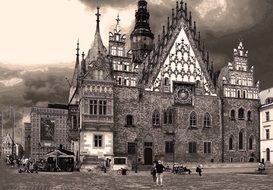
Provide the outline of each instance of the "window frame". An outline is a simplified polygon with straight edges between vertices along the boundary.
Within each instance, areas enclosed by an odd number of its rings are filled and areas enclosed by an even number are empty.
[[[93,144],[94,142],[93,146],[94,144],[94,148],[103,148],[103,135],[101,134],[94,134],[93,138],[94,136]]]
[[[156,127],[160,126],[160,113],[156,108],[153,112],[152,117],[152,125]]]
[[[212,121],[211,116],[207,111],[204,116],[204,118],[203,122],[204,128],[211,128],[212,126]]]
[[[189,150],[188,148],[189,155],[190,154],[196,154],[197,152],[197,142],[189,142],[188,145]]]
[[[204,153],[205,154],[211,154],[212,152],[212,143],[209,141],[205,142],[204,143],[204,151],[203,149]]]
[[[189,127],[192,128],[197,128],[197,115],[195,111],[193,111],[190,113],[189,122]]]
[[[174,145],[173,141],[165,141],[165,153],[168,154],[173,154],[174,152]]]

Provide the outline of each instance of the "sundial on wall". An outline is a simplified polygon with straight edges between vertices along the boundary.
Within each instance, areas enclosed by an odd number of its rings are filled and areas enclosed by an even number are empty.
[[[188,84],[182,84],[176,83],[178,84],[174,84],[174,102],[177,104],[186,104],[190,105],[192,104],[193,94],[193,89],[192,85]]]

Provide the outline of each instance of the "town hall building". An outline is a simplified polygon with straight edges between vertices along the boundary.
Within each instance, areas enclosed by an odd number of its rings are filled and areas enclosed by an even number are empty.
[[[80,55],[78,42],[75,67],[70,89],[69,100],[68,123],[70,130],[69,136],[73,150],[83,165],[90,163],[97,159],[110,159],[117,163],[125,161],[130,165],[138,164],[151,165],[154,160],[160,159],[169,162],[247,162],[259,159],[259,101],[258,97],[259,89],[259,83],[254,81],[254,68],[248,64],[248,52],[241,41],[233,51],[233,60],[219,71],[215,73],[207,51],[187,6],[183,1],[177,3],[171,14],[162,30],[162,34],[155,37],[149,25],[150,14],[148,10],[148,3],[144,0],[138,0],[134,29],[130,35],[130,49],[126,49],[126,34],[122,33],[119,16],[116,20],[116,27],[109,34],[109,45],[108,49],[104,46],[100,34],[100,9],[97,7],[97,22],[94,40],[87,54]]]

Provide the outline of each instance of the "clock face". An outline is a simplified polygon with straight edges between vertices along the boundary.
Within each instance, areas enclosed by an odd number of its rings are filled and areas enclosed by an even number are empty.
[[[184,89],[180,89],[182,90],[179,90],[178,95],[179,99],[184,100],[186,100],[189,96],[189,92]]]
[[[175,103],[180,104],[192,104],[192,90],[190,86],[177,86],[174,92],[174,99]]]

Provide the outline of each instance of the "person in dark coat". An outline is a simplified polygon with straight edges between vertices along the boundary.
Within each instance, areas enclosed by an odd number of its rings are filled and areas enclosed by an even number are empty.
[[[161,187],[163,184],[163,176],[164,166],[163,166],[161,161],[159,160],[157,165],[156,166],[156,185],[159,185],[159,180],[160,182]]]
[[[156,170],[156,162],[154,162],[152,167],[151,170],[151,174],[153,178],[153,182],[156,183],[156,178],[157,180],[156,173],[157,173]]]
[[[200,176],[202,176],[202,172],[203,166],[201,164],[197,166],[196,171],[199,175]]]

